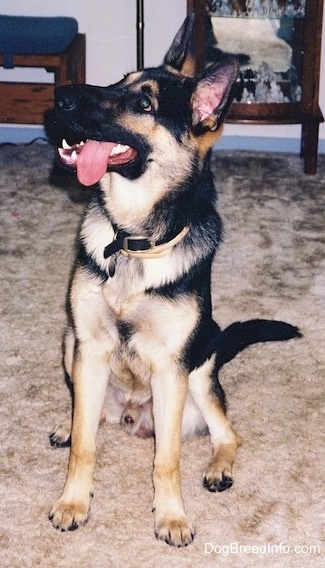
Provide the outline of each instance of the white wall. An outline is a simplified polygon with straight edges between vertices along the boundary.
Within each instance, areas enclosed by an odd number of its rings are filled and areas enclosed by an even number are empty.
[[[87,41],[87,82],[100,85],[107,85],[120,79],[124,73],[134,70],[136,66],[136,0],[1,0],[0,7],[0,14],[10,14],[36,16],[73,16],[79,21],[79,32],[86,33]],[[145,0],[144,4],[145,22],[145,62],[146,66],[160,63],[174,36],[181,24],[186,14],[186,0]],[[22,70],[4,70],[0,68],[0,78],[15,79],[22,74]]]
[[[86,77],[88,84],[107,85],[120,79],[124,73],[134,70],[136,66],[136,0],[1,0],[0,10],[2,14],[53,16],[73,16],[79,21],[79,30],[87,35],[87,64]],[[160,63],[186,13],[186,0],[144,0],[145,28],[145,66],[153,66]],[[300,125],[267,126],[243,125],[234,125],[226,124],[224,137],[238,137],[246,144],[249,139],[264,138],[266,147],[274,139],[282,139],[286,143],[291,140],[296,140],[299,149]],[[40,70],[4,70],[0,68],[0,80],[51,80],[47,73]],[[322,47],[322,55],[320,105],[325,113],[325,32]],[[325,153],[325,124],[320,126],[320,150]],[[0,128],[0,141],[4,141],[4,137],[17,126]],[[322,27],[325,29],[325,13]]]

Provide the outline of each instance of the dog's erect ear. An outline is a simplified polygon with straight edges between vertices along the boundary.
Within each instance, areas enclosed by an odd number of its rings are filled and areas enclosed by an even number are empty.
[[[236,59],[228,58],[207,68],[199,80],[191,98],[192,114],[192,123],[195,128],[199,125],[212,131],[216,130],[221,122],[223,117],[226,104],[227,104],[232,86],[237,77],[239,67]]]
[[[194,53],[194,15],[193,13],[187,16],[175,37],[171,46],[165,57],[164,63],[183,73],[187,75],[195,75],[196,59]]]

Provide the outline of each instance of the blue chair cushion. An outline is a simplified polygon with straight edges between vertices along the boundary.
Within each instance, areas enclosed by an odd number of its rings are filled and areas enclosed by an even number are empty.
[[[5,68],[13,68],[13,54],[19,54],[48,55],[62,52],[66,49],[78,33],[78,22],[74,18],[68,17],[37,17],[15,16],[0,15],[0,53],[3,54]]]

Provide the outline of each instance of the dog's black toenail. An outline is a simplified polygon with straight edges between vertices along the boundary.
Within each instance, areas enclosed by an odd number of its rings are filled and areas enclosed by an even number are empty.
[[[49,435],[49,439],[50,443],[53,448],[61,448],[70,447],[71,445],[71,437],[64,441],[59,440],[56,436],[55,433],[53,433]]]
[[[213,483],[209,481],[205,478],[203,480],[203,486],[211,492],[216,492],[218,490],[217,483]]]
[[[221,492],[231,487],[233,483],[233,479],[229,476],[223,475],[221,480],[210,481],[205,477],[204,476],[203,482],[203,486],[209,490],[207,491],[214,492]]]
[[[217,488],[218,492],[221,492],[231,487],[233,483],[233,481],[231,477],[229,476],[225,476],[223,475],[222,481],[220,481]]]

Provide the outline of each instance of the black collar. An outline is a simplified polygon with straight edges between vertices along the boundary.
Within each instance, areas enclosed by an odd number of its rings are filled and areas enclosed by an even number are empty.
[[[113,241],[104,248],[104,258],[106,259],[116,253],[121,252],[124,256],[142,258],[157,258],[165,255],[173,247],[185,237],[189,231],[189,227],[185,226],[180,233],[178,233],[171,239],[166,241],[165,239],[155,241],[146,237],[135,235],[131,235],[123,230],[118,230]]]

